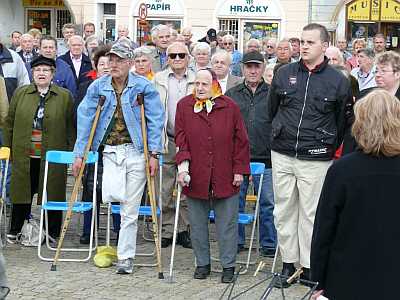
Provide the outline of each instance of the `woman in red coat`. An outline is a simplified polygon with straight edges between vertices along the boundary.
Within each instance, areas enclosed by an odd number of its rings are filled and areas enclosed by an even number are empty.
[[[176,161],[178,165],[178,183],[184,187],[183,192],[187,197],[192,244],[197,262],[194,278],[199,279],[206,279],[210,272],[210,257],[208,227],[208,218],[210,209],[214,210],[220,258],[223,269],[221,281],[227,283],[232,281],[235,267],[238,231],[237,223],[239,199],[239,188],[243,180],[243,175],[250,172],[249,142],[239,108],[231,98],[222,95],[220,87],[213,72],[209,70],[200,70],[196,76],[194,94],[185,97],[178,102],[175,121],[175,140],[177,148]],[[191,177],[190,184],[184,183],[184,178],[189,173]]]

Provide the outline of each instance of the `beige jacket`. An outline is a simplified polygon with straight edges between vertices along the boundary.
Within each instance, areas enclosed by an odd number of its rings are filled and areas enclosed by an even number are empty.
[[[6,87],[4,78],[1,75],[0,77],[0,128],[2,128],[4,124],[6,118],[8,114],[9,107],[9,103],[7,95]]]
[[[166,127],[167,129],[168,115],[168,107],[167,103],[168,99],[168,80],[169,74],[173,72],[171,68],[169,67],[163,71],[156,73],[154,80],[154,85],[157,91],[159,92],[161,101],[163,105],[165,112],[164,134],[163,135],[164,153],[168,153],[168,141]],[[187,68],[186,75],[187,73],[187,79],[186,96],[192,93],[194,88],[195,74],[191,69]]]

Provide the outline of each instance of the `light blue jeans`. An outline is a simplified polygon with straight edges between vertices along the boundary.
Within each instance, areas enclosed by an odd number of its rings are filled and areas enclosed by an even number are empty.
[[[259,205],[260,221],[259,231],[260,237],[260,247],[275,248],[277,240],[277,235],[274,223],[273,211],[274,209],[274,199],[272,179],[272,168],[266,168],[264,173]],[[249,177],[246,175],[240,189],[240,193],[239,212],[245,212],[246,199],[245,199],[249,184]],[[238,245],[245,245],[245,225],[239,224],[239,236]],[[256,193],[258,191],[261,175],[254,175],[253,180],[255,191]]]
[[[144,154],[137,151],[132,144],[122,144],[124,145],[113,146],[105,145],[103,153],[103,180],[102,184],[103,200],[107,199],[112,202],[116,201],[120,202],[120,210],[121,220],[117,252],[118,259],[121,260],[135,257],[136,249],[137,228],[139,209],[146,181],[145,164]],[[107,197],[104,196],[106,190]]]

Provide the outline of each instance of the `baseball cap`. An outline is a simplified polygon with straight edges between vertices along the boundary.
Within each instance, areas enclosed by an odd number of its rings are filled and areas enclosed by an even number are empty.
[[[39,55],[39,56],[33,59],[31,63],[31,68],[33,68],[39,65],[46,65],[51,67],[56,68],[56,65],[55,60],[50,58]]]
[[[210,41],[215,41],[217,39],[216,35],[217,37],[216,30],[212,28],[207,31],[207,35]]]
[[[256,63],[261,64],[265,62],[264,59],[263,55],[259,52],[257,51],[253,51],[245,54],[244,55],[242,59],[242,63],[244,64],[251,63]]]
[[[133,51],[131,46],[131,42],[128,38],[124,37],[122,37],[112,45],[111,50],[105,55],[107,56],[111,54],[114,54],[121,58],[125,59],[129,58],[129,59],[133,57]]]

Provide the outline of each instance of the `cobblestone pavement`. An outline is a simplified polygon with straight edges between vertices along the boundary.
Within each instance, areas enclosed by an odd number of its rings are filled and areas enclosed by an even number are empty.
[[[51,263],[42,261],[38,257],[36,248],[21,247],[20,245],[8,245],[3,251],[7,264],[7,273],[11,289],[8,299],[163,299],[219,299],[227,285],[220,283],[220,274],[213,272],[208,279],[202,281],[193,279],[194,263],[192,250],[177,246],[175,260],[175,283],[168,283],[167,279],[162,280],[158,279],[156,268],[144,267],[136,267],[132,275],[115,275],[115,267],[100,269],[93,264],[93,260],[86,262],[60,262],[57,267],[57,271],[50,271]],[[237,283],[233,291],[232,296],[268,277],[266,273],[260,273],[254,278],[255,267],[253,265],[247,274],[239,276]],[[286,299],[300,299],[307,293],[308,289],[301,285],[297,284],[285,290]],[[66,237],[66,245],[79,245],[79,233],[77,229],[77,217],[75,217]],[[259,299],[266,288],[269,281],[237,298],[239,299]],[[153,249],[154,243],[146,241],[141,237],[143,225],[139,229],[138,247],[137,252],[149,251]],[[162,250],[164,277],[168,275],[171,247]],[[274,289],[268,299],[282,299],[280,290]],[[99,229],[99,245],[105,245],[105,230]],[[152,262],[152,258],[137,257],[134,262]],[[272,259],[266,259],[265,271],[271,270]],[[104,226],[106,219],[106,215],[100,215],[101,225]],[[211,242],[213,253],[217,253],[216,242]],[[38,207],[34,206],[34,216],[38,221]],[[245,259],[245,254],[241,253],[239,258]],[[52,257],[54,252],[44,252]],[[214,264],[215,268],[219,266],[218,262]]]

